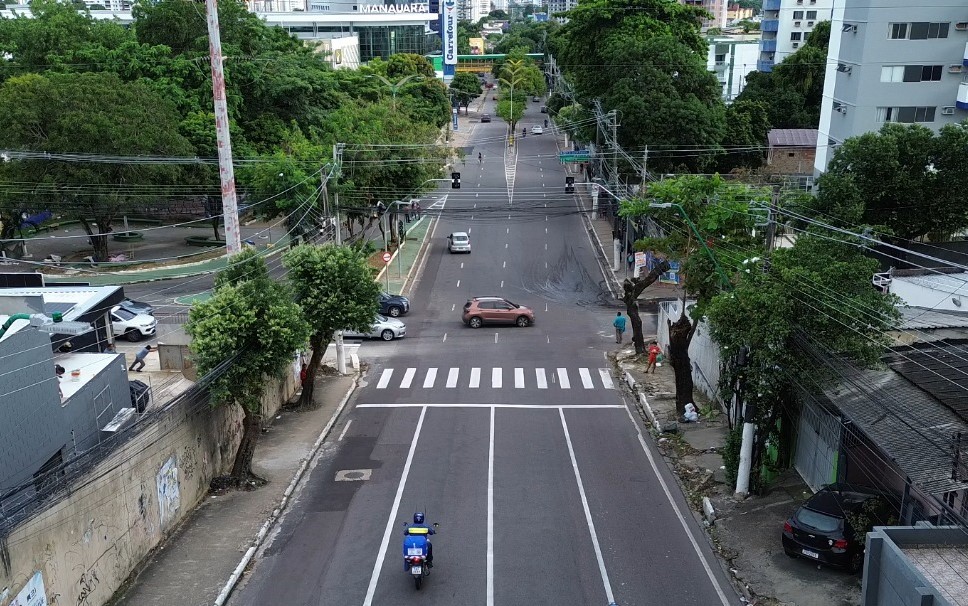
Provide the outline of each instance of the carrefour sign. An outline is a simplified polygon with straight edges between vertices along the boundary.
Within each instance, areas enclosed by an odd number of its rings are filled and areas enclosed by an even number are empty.
[[[444,65],[456,65],[458,52],[457,41],[457,19],[456,0],[444,0],[443,5],[443,22],[441,30],[443,42]]]
[[[409,3],[407,4],[392,4],[388,5],[382,4],[368,4],[360,5],[359,10],[363,13],[387,13],[392,14],[415,13],[430,13],[429,3]]]

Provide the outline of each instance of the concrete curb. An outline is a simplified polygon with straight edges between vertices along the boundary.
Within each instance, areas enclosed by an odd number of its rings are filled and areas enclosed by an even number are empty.
[[[422,271],[439,222],[434,219],[430,219],[432,226],[425,232],[424,237],[419,250],[409,271],[401,286],[401,294],[408,294],[408,290],[416,280]]]
[[[647,416],[652,426],[657,432],[661,433],[661,427],[653,410],[644,392],[640,389],[637,382],[628,371],[624,371],[623,380],[636,397],[636,400],[640,408]]]
[[[299,468],[293,477],[279,504],[271,513],[261,528],[253,543],[247,550],[214,602],[214,606],[224,606],[246,569],[268,534],[288,506],[290,498],[303,477],[306,471],[335,424],[349,400],[355,392],[359,385],[361,375],[357,374],[352,385],[338,405],[331,418],[319,435],[311,450],[303,460]]]
[[[397,257],[402,251],[402,247],[398,246],[391,255],[390,259],[379,271],[374,280],[379,282]],[[431,220],[427,217],[422,217],[411,227],[415,227],[421,223],[425,219]]]

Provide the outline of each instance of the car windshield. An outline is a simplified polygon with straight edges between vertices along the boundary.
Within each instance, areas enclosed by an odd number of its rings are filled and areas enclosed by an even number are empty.
[[[800,507],[796,512],[795,517],[797,521],[818,531],[828,533],[840,530],[841,526],[841,519],[812,510],[805,507]]]
[[[468,240],[468,237],[465,235],[453,235],[453,240],[457,242],[464,242]]]
[[[114,313],[122,320],[127,321],[132,319],[136,317],[136,314],[122,308],[118,308]]]
[[[389,294],[384,292],[382,293],[380,293],[380,300],[387,300],[391,298]]]
[[[375,323],[380,323],[389,321],[388,320],[388,318],[382,315],[377,314],[375,318]]]

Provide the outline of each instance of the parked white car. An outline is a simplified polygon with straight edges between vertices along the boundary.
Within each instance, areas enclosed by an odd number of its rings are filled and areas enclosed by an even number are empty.
[[[379,338],[385,341],[390,341],[396,338],[403,338],[406,334],[406,324],[397,319],[384,316],[377,314],[372,325],[370,331],[364,333],[344,329],[343,338]]]
[[[153,316],[145,314],[135,314],[119,305],[112,308],[111,312],[112,328],[115,336],[120,337],[122,336],[132,342],[136,342],[146,338],[153,337],[156,333],[157,321]]]

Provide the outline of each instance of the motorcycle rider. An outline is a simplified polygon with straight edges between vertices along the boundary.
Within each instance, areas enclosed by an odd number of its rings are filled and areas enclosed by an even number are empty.
[[[413,523],[403,531],[405,535],[409,534],[410,529],[415,528],[422,528],[427,530],[427,536],[435,534],[433,526],[425,523],[425,514],[422,512],[415,512],[413,516]],[[428,568],[433,568],[433,549],[431,541],[427,537],[426,541],[427,549],[427,556],[426,561]]]

